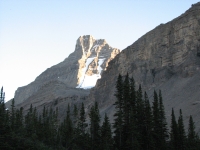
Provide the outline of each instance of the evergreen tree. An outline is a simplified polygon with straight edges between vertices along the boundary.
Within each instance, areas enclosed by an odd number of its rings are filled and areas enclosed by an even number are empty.
[[[188,144],[187,148],[189,149],[196,150],[199,148],[199,144],[198,146],[199,142],[199,139],[197,133],[195,131],[195,124],[191,115],[190,116],[189,120],[188,133]]]
[[[165,150],[167,148],[166,141],[168,137],[167,125],[166,120],[164,109],[163,101],[162,98],[161,91],[159,91],[159,97],[156,92],[155,90],[154,92],[154,99],[152,108],[153,110],[153,134],[155,146],[155,149],[160,149]]]
[[[135,82],[133,77],[131,78],[130,79],[130,104],[131,110],[129,111],[132,111],[135,115],[136,107],[135,109],[136,105],[136,97]]]
[[[4,101],[5,99],[5,94],[3,90],[3,88],[2,86],[0,93],[0,148],[3,149],[9,148],[8,147],[6,140],[7,140],[6,134],[10,131],[8,131],[9,129],[9,116],[7,112],[6,114],[7,110],[6,112],[5,108],[6,110]]]
[[[170,134],[171,142],[170,140],[171,144],[171,149],[177,150],[179,148],[178,145],[178,137],[179,139],[178,134],[178,128],[177,123],[175,117],[173,108],[172,107],[171,121],[171,130]]]
[[[114,116],[114,122],[113,126],[114,130],[114,138],[115,144],[114,144],[116,149],[122,149],[122,144],[123,146],[122,142],[123,138],[122,130],[123,132],[123,83],[122,76],[119,74],[116,84],[116,93],[115,91],[116,102],[114,103],[115,107],[115,111],[116,109]]]
[[[2,86],[0,93],[0,136],[4,134],[5,133],[4,129],[5,131],[4,127],[5,129],[5,123],[4,125],[5,121],[6,112],[5,109],[6,109],[5,106],[5,101],[4,103],[5,97],[5,91],[4,93],[3,88]]]
[[[159,116],[160,118],[159,114],[160,116],[159,107],[158,96],[155,90],[154,91],[154,97],[152,109],[153,111],[153,136],[155,143],[155,147],[153,147],[157,150],[160,150],[161,148],[161,144],[159,143],[161,143],[159,134],[160,130],[159,132],[160,125],[159,122],[160,124]]]
[[[78,129],[80,129],[82,135],[83,134],[85,133],[86,126],[87,128],[85,113],[84,103],[82,103],[80,111],[80,114],[78,124]]]
[[[73,123],[74,127],[76,127],[78,122],[78,109],[76,105],[74,103],[73,116]]]
[[[148,97],[147,93],[145,91],[144,96],[144,122],[145,129],[144,136],[144,148],[145,150],[149,150],[154,149],[153,133],[152,128],[153,130],[153,119],[152,112]]]
[[[161,144],[161,149],[164,149],[162,150],[166,149],[166,141],[168,137],[168,132],[166,120],[164,108],[163,101],[162,97],[161,90],[159,90],[159,118],[160,124],[159,122],[160,126],[160,133],[159,133]]]
[[[84,102],[83,104],[82,102],[80,111],[79,116],[77,128],[75,128],[75,132],[74,134],[75,140],[74,144],[75,144],[74,148],[77,149],[90,149],[89,146],[90,145],[89,142],[90,138],[89,140],[89,135],[90,134],[86,133],[86,128],[87,126],[85,113]]]
[[[100,118],[98,106],[97,102],[95,102],[95,105],[91,107],[91,109],[89,113],[90,121],[90,127],[91,143],[91,149],[94,150],[99,149],[100,139]]]
[[[113,148],[113,141],[112,137],[111,126],[108,118],[106,114],[105,115],[103,124],[101,128],[101,140],[100,149],[105,150],[112,150]]]
[[[46,144],[49,145],[50,145],[55,148],[58,140],[57,141],[57,136],[58,124],[57,126],[58,122],[57,118],[58,114],[57,114],[58,112],[57,107],[55,112],[51,107],[48,115],[48,125],[46,125],[46,126],[48,133],[48,139]]]
[[[123,83],[123,101],[122,105],[123,117],[122,115],[123,119],[123,127],[122,132],[123,136],[122,143],[124,144],[122,144],[125,149],[129,149],[130,147],[130,136],[131,138],[130,131],[130,112],[131,108],[130,103],[130,88],[129,77],[128,72]]]
[[[146,128],[145,130],[145,126],[144,121],[145,114],[144,103],[142,91],[141,85],[139,85],[139,88],[137,92],[136,103],[136,128],[138,133],[137,138],[138,141],[141,146],[141,149],[144,149],[145,147],[144,141],[146,140],[144,136]]]
[[[140,145],[138,141],[138,132],[136,122],[136,97],[135,82],[133,78],[134,77],[130,78],[130,132],[129,130],[130,134],[130,138],[129,138],[130,140],[129,149],[135,150],[140,149]]]
[[[68,103],[67,113],[66,117],[61,125],[60,129],[62,145],[66,148],[68,149],[72,149],[73,132],[72,119],[71,121],[70,112],[70,108]]]
[[[11,130],[14,131],[15,129],[15,103],[14,99],[12,99],[11,106],[11,115],[10,113],[11,117],[10,115],[10,120],[11,124],[10,122],[11,126]]]
[[[28,137],[32,137],[33,133],[33,128],[34,130],[33,124],[34,126],[33,121],[33,111],[32,104],[31,104],[28,112],[25,117],[25,124],[26,136]]]
[[[23,119],[24,121],[23,116],[23,108],[21,107],[19,111],[17,108],[16,112],[16,116],[15,119],[16,117],[15,128],[15,133],[18,135],[23,135],[24,133],[24,126]]]
[[[178,121],[178,137],[179,139],[178,140],[179,150],[185,150],[186,148],[186,136],[184,127],[182,114],[182,110],[180,108],[180,113]]]
[[[48,130],[48,126],[47,128],[48,124],[47,119],[47,111],[45,106],[44,105],[42,113],[39,117],[38,122],[38,131],[37,129],[38,134],[37,132],[38,137],[40,140],[41,141],[45,143],[48,133],[47,134]]]

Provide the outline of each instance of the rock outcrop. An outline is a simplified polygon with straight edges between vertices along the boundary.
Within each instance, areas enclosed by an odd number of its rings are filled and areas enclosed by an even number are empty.
[[[94,89],[91,90],[88,100],[91,101],[97,101],[99,104],[101,113],[107,112],[110,116],[111,119],[114,108],[113,104],[115,100],[114,94],[115,90],[115,83],[119,73],[124,77],[128,72],[130,76],[133,76],[136,82],[137,88],[140,83],[143,89],[149,93],[150,100],[154,89],[156,90],[161,89],[163,93],[164,102],[166,110],[166,114],[169,120],[172,106],[178,114],[178,109],[182,108],[185,117],[184,119],[187,123],[189,115],[193,115],[194,119],[196,122],[197,128],[200,128],[200,120],[198,116],[200,113],[200,105],[199,101],[200,93],[200,2],[195,4],[188,10],[184,14],[165,24],[160,25],[140,38],[134,43],[125,49],[110,62],[105,72],[103,72],[101,80],[98,81]]]
[[[106,41],[102,39],[96,40],[90,35],[80,36],[76,42],[75,51],[68,56],[64,61],[56,65],[49,68],[37,77],[33,82],[26,86],[18,88],[15,93],[15,104],[19,104],[29,99],[29,100],[33,101],[33,98],[36,93],[39,97],[38,92],[51,83],[51,85],[54,83],[63,85],[63,84],[69,88],[90,88],[95,86],[96,82],[101,76],[102,71],[105,70],[108,65],[108,62],[111,60],[120,52],[119,49],[113,48],[108,45]],[[56,97],[63,97],[67,95],[63,93],[57,94]],[[53,91],[49,89],[49,94],[46,90],[47,95],[51,95]],[[39,99],[42,101],[40,97]]]

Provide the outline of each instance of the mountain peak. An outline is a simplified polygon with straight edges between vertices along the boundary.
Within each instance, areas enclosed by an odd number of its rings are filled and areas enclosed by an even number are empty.
[[[105,70],[108,65],[109,61],[113,59],[120,51],[119,49],[110,47],[104,39],[100,39],[96,40],[90,35],[83,35],[78,38],[76,42],[75,51],[69,55],[69,57],[62,62],[49,68],[39,75],[33,82],[26,86],[18,88],[15,93],[16,104],[21,102],[27,99],[32,96],[45,86],[51,84],[57,83],[66,85],[67,87],[74,88],[90,88],[95,86],[96,82],[101,76],[103,70]]]
[[[101,76],[102,71],[105,70],[108,65],[108,62],[112,59],[120,52],[119,49],[113,48],[108,45],[105,39],[100,39],[96,40],[90,35],[85,35],[79,37],[76,44],[76,49],[75,51],[81,52],[82,58],[78,60],[79,65],[78,80],[78,84],[77,88],[90,88],[95,86],[96,82]]]

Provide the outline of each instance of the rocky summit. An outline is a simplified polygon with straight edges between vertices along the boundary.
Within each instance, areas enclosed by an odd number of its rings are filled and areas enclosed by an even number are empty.
[[[56,65],[49,68],[42,73],[31,83],[24,87],[20,87],[16,90],[14,99],[16,104],[23,107],[28,108],[31,103],[35,106],[41,106],[49,104],[56,100],[60,100],[60,101],[72,99],[75,100],[80,99],[84,99],[89,94],[89,90],[80,90],[83,89],[89,89],[95,86],[97,80],[101,78],[101,74],[107,68],[108,64],[120,51],[119,49],[113,48],[103,39],[96,40],[90,35],[86,35],[84,36],[80,36],[77,40],[74,52],[70,54],[68,58],[67,58],[62,62]]]

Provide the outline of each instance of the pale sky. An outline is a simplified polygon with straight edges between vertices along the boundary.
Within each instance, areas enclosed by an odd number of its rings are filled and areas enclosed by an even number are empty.
[[[109,45],[122,50],[131,44],[147,32],[151,30],[162,23],[165,23],[179,16],[192,6],[190,5],[199,1],[197,0],[0,0],[0,75],[0,86],[3,86],[6,94],[6,100],[9,100],[14,97],[14,93],[17,88],[26,85],[35,80],[36,77],[48,68],[64,60],[71,53],[75,50],[76,41],[80,35],[91,35],[97,39],[106,39]]]

